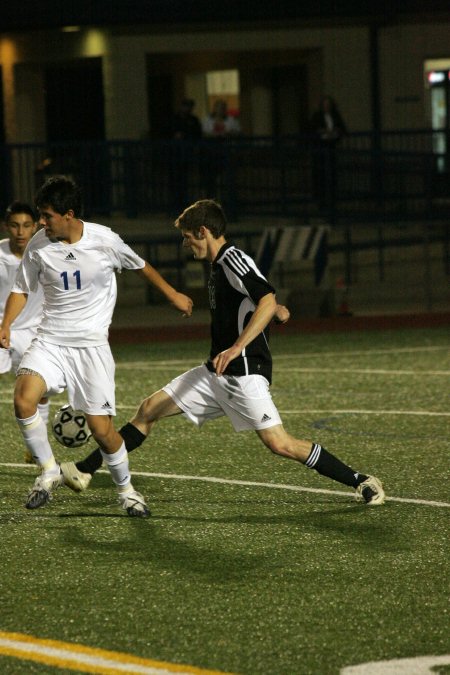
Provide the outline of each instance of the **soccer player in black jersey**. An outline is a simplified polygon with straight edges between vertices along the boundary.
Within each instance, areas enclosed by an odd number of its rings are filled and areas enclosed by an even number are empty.
[[[353,470],[317,443],[296,439],[285,430],[269,390],[272,374],[272,360],[268,342],[268,327],[273,318],[283,321],[289,316],[288,310],[276,303],[275,291],[258,269],[251,257],[225,240],[226,220],[221,206],[213,200],[204,199],[194,203],[179,216],[175,223],[183,237],[183,245],[191,250],[196,259],[209,261],[211,265],[208,287],[211,316],[211,348],[209,357],[205,364],[194,368],[179,376],[142,402],[134,418],[120,430],[128,451],[138,447],[146,438],[155,422],[163,418],[183,413],[186,417],[199,426],[209,420],[227,415],[236,431],[254,430],[262,441],[273,453],[296,460],[323,475],[355,489],[355,498],[372,506],[384,504],[385,496],[381,482],[376,477]],[[89,483],[92,475],[101,465],[102,456],[96,450],[82,462],[61,464],[66,485],[77,491],[85,489]]]

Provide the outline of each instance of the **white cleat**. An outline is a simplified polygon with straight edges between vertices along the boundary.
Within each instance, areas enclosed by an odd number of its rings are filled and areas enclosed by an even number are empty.
[[[124,493],[118,493],[119,501],[122,506],[122,508],[126,510],[129,516],[134,517],[140,517],[144,518],[151,515],[143,496],[132,488],[131,490]]]
[[[81,472],[76,466],[74,462],[61,463],[61,469],[65,485],[76,492],[81,492],[87,489],[92,478],[92,474]]]
[[[65,483],[61,471],[58,473],[43,473],[37,477],[33,486],[27,497],[25,505],[26,509],[36,509],[48,503],[52,498],[52,491]]]
[[[357,501],[364,501],[367,505],[372,506],[382,505],[385,501],[385,493],[381,481],[373,476],[367,476],[369,477],[356,488],[356,493],[355,497]]]

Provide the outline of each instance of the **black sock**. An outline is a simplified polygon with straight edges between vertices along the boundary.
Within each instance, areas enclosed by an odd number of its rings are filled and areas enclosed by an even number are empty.
[[[118,431],[124,440],[126,448],[128,453],[140,446],[146,438],[132,423],[127,423]],[[93,474],[102,466],[103,459],[99,448],[96,448],[92,453],[83,460],[76,462],[76,466],[81,472]]]
[[[350,467],[346,465],[340,460],[334,456],[321,446],[313,443],[310,454],[305,463],[307,467],[315,469],[321,474],[343,484],[356,488],[362,482],[367,479],[367,475],[356,472]]]

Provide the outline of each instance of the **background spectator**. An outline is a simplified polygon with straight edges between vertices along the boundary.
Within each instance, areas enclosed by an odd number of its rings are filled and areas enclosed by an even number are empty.
[[[347,129],[341,114],[338,109],[336,103],[332,97],[327,95],[322,97],[319,104],[319,108],[316,110],[311,119],[311,128],[323,142],[334,142],[347,133]]]
[[[214,104],[211,113],[203,119],[202,125],[205,136],[217,138],[236,134],[240,133],[241,129],[239,121],[235,116],[229,115],[226,101],[222,99],[217,99]]]
[[[312,164],[313,168],[313,194],[320,208],[333,209],[336,197],[336,144],[347,132],[345,123],[332,96],[323,96],[320,102],[318,110],[312,115],[310,126],[314,136]]]
[[[192,139],[199,139],[202,135],[202,127],[198,117],[193,114],[195,103],[194,99],[186,98],[182,100],[179,111],[174,117],[172,131],[172,137],[177,140]]]

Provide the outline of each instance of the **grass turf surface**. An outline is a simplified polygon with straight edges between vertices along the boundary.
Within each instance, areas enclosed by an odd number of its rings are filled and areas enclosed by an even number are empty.
[[[448,601],[448,507],[388,500],[384,507],[372,509],[356,504],[347,489],[295,463],[271,455],[252,433],[235,434],[225,418],[198,429],[180,417],[161,421],[143,447],[130,455],[134,486],[145,494],[154,516],[148,520],[130,519],[119,509],[109,475],[97,474],[89,491],[80,496],[61,488],[49,506],[29,514],[22,505],[34,478],[34,469],[4,465],[0,474],[1,579],[2,602],[0,629],[120,651],[146,658],[244,674],[331,675],[348,665],[377,660],[450,653]],[[288,432],[319,442],[354,468],[381,477],[389,497],[449,503],[448,330],[437,328],[307,336],[278,336],[273,340],[274,364],[273,394]],[[139,401],[188,367],[200,363],[208,351],[206,342],[116,346],[118,427],[130,417]],[[22,462],[23,444],[11,411],[12,376],[0,380],[0,414],[3,442],[2,463]],[[145,472],[308,487],[329,492],[297,492],[269,487],[141,475]],[[0,656],[0,672],[9,674],[54,672],[50,667]],[[83,456],[86,448],[69,451],[54,443],[55,453],[62,461]]]

